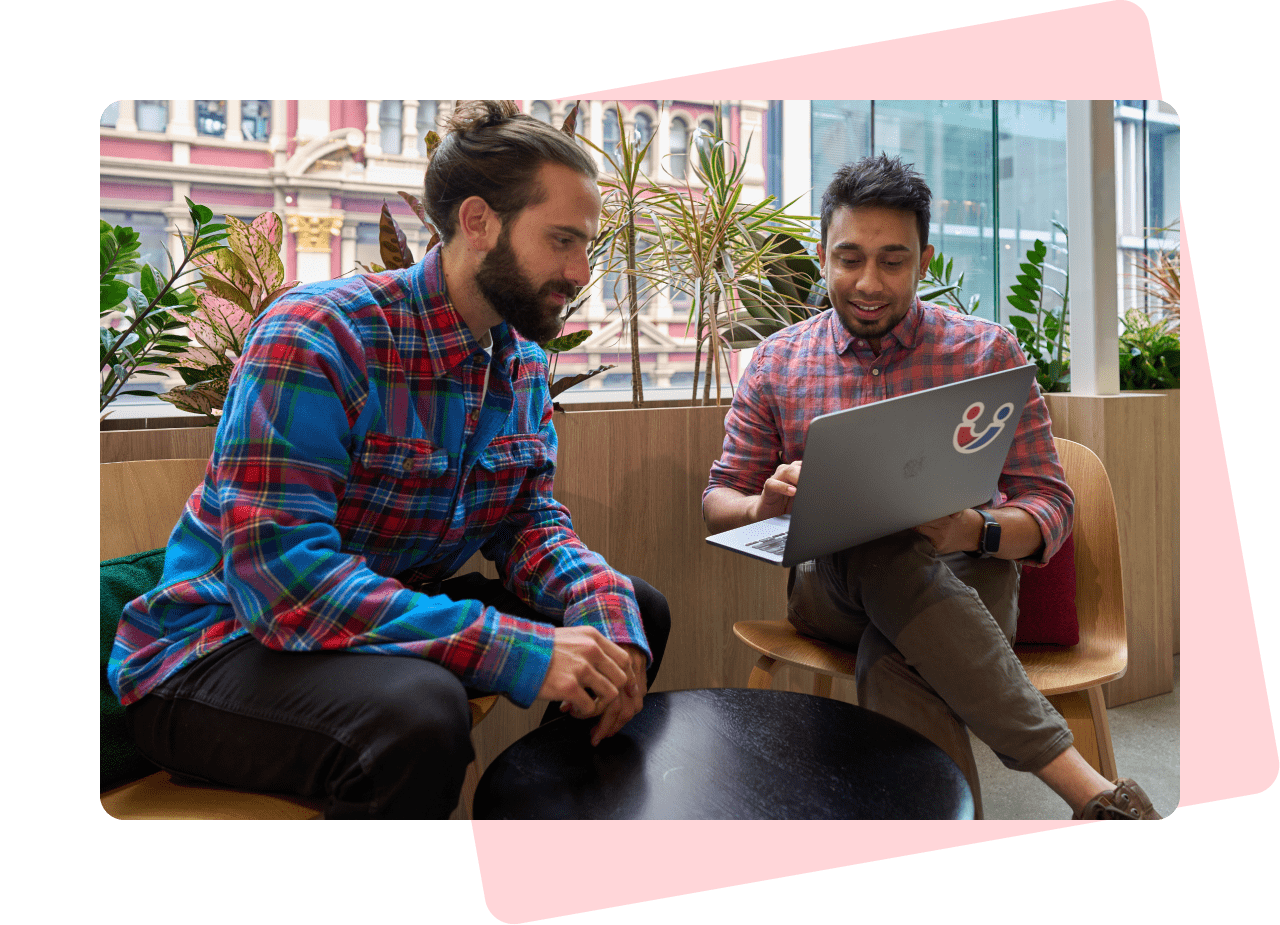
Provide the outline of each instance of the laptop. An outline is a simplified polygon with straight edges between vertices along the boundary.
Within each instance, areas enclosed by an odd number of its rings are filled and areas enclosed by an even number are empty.
[[[819,416],[809,424],[801,472],[790,513],[706,537],[708,543],[785,567],[874,540],[992,500],[1035,376],[1035,364],[1026,365]]]

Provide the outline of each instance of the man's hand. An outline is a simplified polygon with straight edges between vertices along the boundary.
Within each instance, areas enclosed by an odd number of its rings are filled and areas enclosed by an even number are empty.
[[[623,728],[643,707],[643,699],[647,689],[647,680],[646,676],[647,658],[640,648],[629,646],[623,646],[628,656],[629,665],[627,682],[623,685],[617,697],[607,706],[593,730],[591,740],[593,746],[598,745],[602,740],[615,734]]]
[[[760,496],[758,496],[755,520],[759,521],[789,513],[800,475],[802,461],[795,461],[789,464],[782,464],[777,467],[774,474],[765,481]]]
[[[554,629],[554,647],[550,665],[537,699],[563,701],[561,709],[578,718],[586,718],[602,714],[619,697],[619,690],[631,682],[632,656],[620,646],[606,638],[593,626],[573,626]]]
[[[977,550],[983,519],[974,509],[966,509],[913,528],[917,532],[928,538],[939,555],[956,552]]]

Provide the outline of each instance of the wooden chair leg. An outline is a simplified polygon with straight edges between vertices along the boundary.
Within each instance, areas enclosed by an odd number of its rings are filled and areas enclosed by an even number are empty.
[[[1067,722],[1073,734],[1076,749],[1094,769],[1107,776],[1099,746],[1100,737],[1089,697],[1083,690],[1048,697],[1049,701]],[[1108,731],[1107,740],[1109,749],[1110,736]],[[1114,769],[1114,756],[1110,764]],[[1105,709],[1102,716],[1105,722]]]
[[[1095,739],[1099,757],[1099,769],[1101,774],[1112,782],[1118,778],[1118,774],[1106,706],[1102,687],[1099,685],[1087,690],[1088,699],[1095,732]]]
[[[752,670],[748,683],[748,689],[771,689],[773,681],[773,670],[778,661],[766,655],[762,655]]]

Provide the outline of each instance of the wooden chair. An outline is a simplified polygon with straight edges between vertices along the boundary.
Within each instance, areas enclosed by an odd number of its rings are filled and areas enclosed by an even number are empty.
[[[169,459],[100,464],[100,555],[103,560],[164,546],[189,496],[205,474],[207,459]],[[290,795],[238,791],[227,788],[181,783],[162,770],[100,794],[102,805],[111,816],[121,819],[307,819],[320,817],[322,803]],[[487,695],[470,700],[473,728],[494,708],[499,696]],[[469,779],[479,779],[474,762],[467,772]]]
[[[1076,574],[1076,605],[1081,641],[1072,647],[1017,644],[1014,648],[1032,682],[1067,720],[1080,753],[1109,781],[1118,777],[1101,684],[1123,676],[1127,666],[1127,645],[1117,518],[1112,488],[1101,461],[1091,450],[1075,442],[1054,438],[1067,481],[1075,495],[1074,534]],[[770,688],[777,665],[790,664],[815,673],[813,693],[830,697],[833,677],[853,677],[856,653],[798,635],[787,620],[779,621],[741,621],[734,625],[735,636],[762,655],[750,674],[748,688]],[[981,818],[981,804],[976,768],[970,754],[966,771]]]

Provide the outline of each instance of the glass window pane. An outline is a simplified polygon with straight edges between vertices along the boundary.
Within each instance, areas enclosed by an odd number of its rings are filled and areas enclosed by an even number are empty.
[[[689,125],[683,118],[676,117],[671,120],[670,137],[670,163],[669,170],[674,178],[680,180],[685,178],[686,173]]]
[[[871,102],[863,100],[814,100],[811,104],[811,133],[812,169],[811,214],[820,215],[822,195],[838,168],[868,155],[871,150]]]
[[[383,152],[390,154],[401,154],[401,146],[402,104],[400,100],[382,100],[380,106],[379,122],[381,133],[381,147]]]
[[[531,115],[536,119],[547,124],[551,124],[551,110],[549,105],[544,101],[538,100],[533,103],[531,109]]]
[[[619,148],[620,138],[620,130],[617,110],[613,108],[606,108],[603,117],[603,149],[607,156],[604,160],[603,169],[609,172],[614,172],[614,165],[620,158]]]
[[[168,113],[168,100],[135,100],[135,116],[139,131],[163,132],[167,129]]]
[[[929,244],[954,262],[954,274],[965,272],[964,298],[981,295],[979,314],[988,318],[996,317],[996,260],[993,247],[995,212],[993,180],[992,102],[984,100],[939,101],[875,101],[873,129],[873,150],[900,157],[904,163],[912,164],[930,186],[933,199]]]
[[[1010,308],[1004,299],[1015,283],[1026,254],[1038,238],[1051,248],[1045,262],[1055,268],[1045,282],[1061,291],[1068,260],[1065,237],[1053,222],[1059,222],[1069,230],[1066,160],[1066,103],[1062,100],[1000,100],[998,137],[1000,232],[1000,298],[997,317],[1006,320]]]
[[[100,118],[100,126],[105,127],[116,127],[119,115],[119,100],[108,105],[104,110]]]
[[[271,106],[269,100],[241,100],[241,128],[244,139],[248,141],[266,141],[270,135],[271,123]]]
[[[226,100],[195,100],[197,134],[216,137],[225,137],[226,129]]]

